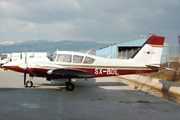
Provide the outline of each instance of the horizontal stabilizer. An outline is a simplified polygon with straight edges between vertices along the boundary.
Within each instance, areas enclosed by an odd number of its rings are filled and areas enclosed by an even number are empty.
[[[162,67],[155,65],[146,65],[146,66],[151,68],[152,69],[158,70],[163,69],[176,72],[176,70],[170,68]]]

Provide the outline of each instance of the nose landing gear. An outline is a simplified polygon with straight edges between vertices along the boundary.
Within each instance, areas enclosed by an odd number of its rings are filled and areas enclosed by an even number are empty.
[[[34,88],[32,80],[31,79],[34,78],[30,76],[30,79],[31,80],[25,81],[25,85],[24,88],[29,87]]]
[[[33,82],[29,80],[27,82],[26,80],[25,87],[33,87]]]

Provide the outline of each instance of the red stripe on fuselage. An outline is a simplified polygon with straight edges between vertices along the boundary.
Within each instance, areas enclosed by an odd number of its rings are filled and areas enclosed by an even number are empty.
[[[37,68],[29,68],[30,71],[36,75],[44,77],[50,76],[51,75],[47,74],[47,71],[51,70],[51,69]]]
[[[131,68],[127,69],[107,68],[108,69],[101,68],[103,69],[99,68],[71,68],[73,69],[82,70],[86,72],[88,72],[93,74],[95,75],[90,77],[90,78],[97,77],[114,76],[129,74],[145,73],[149,72],[153,72],[153,70],[149,69],[129,69]],[[55,78],[66,78],[63,76],[52,76],[48,74],[47,75],[47,71],[51,70],[52,69],[36,68],[28,68],[27,71],[28,74],[35,74],[35,75],[40,77]],[[7,69],[10,69],[15,71],[24,73],[24,69],[23,69],[18,66],[6,66]],[[68,76],[65,77],[68,78]]]
[[[75,69],[81,70],[91,73],[95,75],[91,77],[99,77],[112,76],[116,76],[120,75],[131,74],[144,73],[153,72],[153,70],[149,69],[121,69],[111,68],[105,69],[101,68],[103,69],[99,68],[72,68]]]
[[[94,76],[91,76],[91,78],[96,77],[114,76],[129,74],[145,73],[149,72],[153,72],[153,70],[149,69],[129,69],[131,68],[127,69],[119,69],[109,68],[105,69],[101,68],[103,69],[99,68],[73,68],[71,69],[75,69],[87,72],[94,74]],[[55,76],[50,76],[52,75],[47,74],[47,70],[48,71],[52,69],[35,68],[29,68],[30,71],[38,76],[45,77],[52,77],[54,78]],[[56,76],[58,78],[58,77],[61,78],[65,78],[65,76]],[[67,76],[66,76],[66,78],[71,78]]]
[[[2,66],[5,68],[15,71],[19,72],[23,72],[24,74],[24,69],[23,69],[18,66]],[[32,72],[28,69],[27,68],[27,73],[30,74],[32,74]]]

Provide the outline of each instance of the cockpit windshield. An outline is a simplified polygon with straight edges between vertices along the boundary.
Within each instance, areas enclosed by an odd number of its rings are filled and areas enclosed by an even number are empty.
[[[52,57],[52,61],[56,61],[55,60],[57,56],[57,53],[53,53]]]
[[[48,52],[47,54],[47,58],[51,61],[55,61],[57,54],[58,53],[52,53]]]

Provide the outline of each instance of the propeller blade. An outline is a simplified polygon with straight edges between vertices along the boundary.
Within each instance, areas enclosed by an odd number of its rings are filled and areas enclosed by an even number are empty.
[[[25,68],[24,73],[24,86],[26,83],[26,72],[27,70]]]
[[[24,86],[26,83],[26,79],[27,67],[27,46],[25,49],[25,66],[26,66],[24,70]]]

